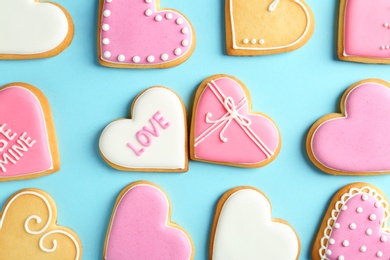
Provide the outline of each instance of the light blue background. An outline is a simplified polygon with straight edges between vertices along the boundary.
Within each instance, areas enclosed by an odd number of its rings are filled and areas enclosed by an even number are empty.
[[[383,65],[357,64],[339,61],[336,56],[336,25],[338,1],[325,1],[307,0],[315,15],[316,29],[312,39],[299,50],[289,53],[260,57],[229,57],[225,53],[224,0],[189,0],[161,0],[161,7],[169,7],[181,10],[191,21],[197,34],[197,45],[191,59],[176,68],[145,70],[115,69],[100,66],[97,61],[96,41],[98,0],[67,1],[57,0],[71,13],[75,26],[75,36],[71,46],[58,56],[49,59],[25,61],[0,61],[0,85],[18,81],[30,83],[41,89],[50,101],[55,123],[61,158],[61,171],[52,175],[31,180],[0,183],[0,205],[12,194],[22,188],[33,187],[47,191],[55,199],[59,212],[58,223],[71,228],[78,234],[83,244],[83,259],[101,259],[106,230],[115,201],[121,189],[130,183],[139,180],[148,180],[160,185],[169,195],[172,205],[172,220],[180,224],[191,234],[196,250],[195,259],[206,259],[208,255],[210,231],[217,201],[226,190],[241,185],[251,185],[263,191],[272,203],[273,217],[285,219],[292,225],[300,236],[301,246],[300,259],[310,259],[311,246],[324,213],[334,193],[343,186],[351,182],[362,181],[375,184],[390,196],[390,176],[364,177],[337,177],[325,174],[314,167],[307,157],[305,149],[305,140],[308,129],[322,115],[338,110],[339,100],[343,92],[352,84],[362,79],[375,77],[390,81],[389,66]],[[244,82],[252,94],[253,110],[267,113],[279,126],[283,141],[281,152],[274,162],[260,169],[243,169],[190,161],[188,173],[127,173],[112,169],[99,156],[98,139],[103,128],[114,119],[127,116],[134,97],[143,90],[153,85],[162,85],[171,88],[181,96],[191,117],[193,95],[201,81],[209,76],[218,73],[232,74]]]

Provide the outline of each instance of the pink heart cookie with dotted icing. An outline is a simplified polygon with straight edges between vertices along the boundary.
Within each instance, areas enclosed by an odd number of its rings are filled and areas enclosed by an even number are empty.
[[[170,9],[159,9],[158,1],[154,0],[101,0],[99,19],[99,32],[98,36],[99,52],[99,60],[102,65],[112,67],[135,68],[165,68],[179,65],[188,59],[192,53],[195,47],[195,34],[192,26],[186,17],[177,11]]]
[[[342,0],[340,6],[339,33],[338,54],[340,59],[350,61],[372,63],[390,63],[390,2],[387,0],[377,0],[373,1],[367,0]]]
[[[194,253],[193,245],[189,234],[181,227],[170,221],[170,203],[168,198],[164,191],[157,186],[149,182],[142,181],[129,184],[120,194],[117,200],[107,233],[104,250],[104,259],[108,260],[121,259],[167,259],[184,260],[193,259]]]
[[[390,173],[390,123],[388,119],[390,118],[390,84],[384,81],[376,79],[368,79],[359,82],[350,87],[345,93],[341,101],[341,114],[330,114],[323,117],[316,122],[312,127],[309,132],[307,140],[307,150],[310,158],[315,165],[325,172],[332,174],[357,175],[378,174]]]
[[[281,139],[278,128],[271,118],[264,114],[250,111],[251,105],[251,101],[249,97],[249,93],[244,84],[234,77],[226,75],[214,75],[202,82],[197,91],[194,104],[190,141],[191,159],[201,161],[243,167],[261,167],[271,162],[276,157],[279,152],[281,144]]]
[[[33,86],[23,83],[12,83],[0,88],[0,181],[33,178],[39,177],[59,170],[59,156],[53,121],[51,115],[49,103],[43,93]]]
[[[385,259],[390,259],[390,231],[387,223],[390,216],[388,202],[385,196],[379,189],[372,185],[365,183],[354,183],[346,186],[336,193],[325,216],[314,244],[312,255],[314,260],[320,259],[337,260],[343,260],[352,259],[356,260]]]

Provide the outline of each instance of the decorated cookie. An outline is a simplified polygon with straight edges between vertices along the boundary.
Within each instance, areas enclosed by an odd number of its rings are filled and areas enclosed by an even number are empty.
[[[292,51],[301,47],[311,38],[314,30],[314,17],[310,8],[303,0],[248,0],[244,1],[238,0],[226,0],[226,7],[225,11],[226,23],[226,38],[227,52],[229,55],[242,56],[262,55],[273,54]]]
[[[313,247],[312,256],[312,260],[345,260],[349,259],[360,260],[390,259],[390,248],[388,244],[390,241],[390,230],[387,225],[389,218],[389,206],[387,198],[379,189],[372,185],[365,183],[354,183],[344,187],[338,191],[332,200],[322,222]]]
[[[71,229],[57,225],[57,211],[56,206],[52,198],[46,193],[37,189],[24,189],[14,194],[6,203],[2,211],[0,221],[0,259],[22,259],[37,260],[52,259],[75,260],[81,259],[82,251],[81,243],[78,237]]]
[[[340,0],[338,48],[338,55],[341,60],[369,63],[390,63],[390,4],[388,0],[377,0],[373,1],[367,0]]]
[[[179,65],[188,59],[192,53],[195,47],[195,33],[193,27],[186,17],[177,11],[172,9],[159,9],[159,0],[100,0],[99,22],[98,35],[98,49],[99,61],[103,66],[125,68],[165,68]]]
[[[140,260],[149,259],[163,259],[186,260],[193,259],[194,255],[194,248],[189,234],[181,227],[170,220],[171,208],[168,197],[163,190],[154,184],[144,181],[129,184],[120,194],[116,202],[107,232],[103,254],[105,260],[128,259]]]
[[[390,173],[390,100],[390,84],[382,80],[376,79],[368,79],[356,83],[349,88],[344,94],[340,103],[341,113],[328,114],[317,121],[310,129],[307,139],[307,149],[309,157],[316,166],[327,173],[337,175],[361,175],[384,174]]]
[[[284,220],[271,218],[271,206],[267,197],[260,191],[252,187],[243,187],[233,188],[224,194],[217,204],[210,242],[210,260],[245,259],[261,259],[284,260],[291,260],[298,259],[300,251],[300,244],[298,236],[291,226]]]
[[[190,149],[191,159],[201,161],[234,166],[246,167],[250,168],[263,166],[273,161],[279,152],[281,144],[281,138],[277,126],[267,115],[257,112],[250,112],[251,102],[249,93],[244,84],[234,77],[226,75],[214,75],[202,82],[196,93],[193,111],[190,142]]]
[[[114,168],[125,171],[175,172],[184,172],[188,170],[187,128],[185,107],[179,96],[169,89],[164,87],[152,87],[139,94],[133,103],[132,110],[131,119],[118,119],[109,124],[102,132],[99,143],[101,154],[106,162]]]
[[[12,83],[0,88],[0,181],[35,178],[58,171],[60,166],[59,155],[53,121],[50,108],[48,101],[42,92],[36,88],[25,83]]]
[[[74,34],[74,26],[71,18],[67,11],[59,5],[51,2],[35,0],[0,0],[0,59],[26,59],[45,58],[57,55],[70,45]]]

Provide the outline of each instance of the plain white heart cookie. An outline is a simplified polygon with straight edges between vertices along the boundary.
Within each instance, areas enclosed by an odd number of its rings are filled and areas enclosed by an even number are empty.
[[[188,170],[187,130],[185,108],[179,96],[172,91],[164,87],[152,87],[141,93],[135,100],[132,107],[131,119],[118,119],[109,124],[102,132],[99,143],[99,147],[102,155],[106,162],[116,169],[127,171],[157,171],[184,172]]]
[[[289,260],[298,259],[300,250],[299,238],[291,226],[283,220],[271,218],[271,207],[270,203],[264,194],[255,188],[249,187],[237,187],[226,192],[219,201],[217,207],[212,231],[210,247],[211,260],[249,260],[258,259]]]

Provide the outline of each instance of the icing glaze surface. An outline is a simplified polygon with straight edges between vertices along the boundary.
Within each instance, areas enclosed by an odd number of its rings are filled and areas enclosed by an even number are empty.
[[[298,259],[299,253],[299,242],[297,236],[292,228],[287,224],[280,222],[271,221],[271,206],[268,200],[263,194],[252,189],[242,189],[233,193],[226,201],[221,210],[215,233],[212,257],[213,260],[260,259],[285,260],[291,260]]]
[[[262,162],[272,157],[279,146],[279,133],[275,124],[265,116],[257,114],[252,114],[248,112],[248,100],[243,89],[239,83],[228,77],[223,77],[212,81],[204,89],[199,98],[196,108],[194,132],[194,149],[195,157],[201,159],[219,162],[226,162],[246,164],[254,164]]]
[[[130,188],[121,196],[114,212],[108,232],[106,246],[105,259],[109,260],[124,259],[165,259],[186,260],[191,259],[192,251],[192,246],[190,241],[185,232],[178,228],[168,224],[170,207],[168,199],[164,192],[155,186],[146,184],[139,184]]]
[[[390,89],[387,87],[378,83],[370,83],[368,82],[355,87],[350,91],[345,99],[345,117],[333,118],[324,122],[317,127],[312,137],[311,144],[312,151],[317,161],[327,168],[348,172],[378,172],[390,170],[390,135],[388,134],[390,130],[390,96]]]
[[[365,187],[360,189],[352,189],[347,193],[343,195],[341,200],[337,202],[335,209],[332,212],[331,222],[328,221],[328,226],[324,232],[324,236],[321,241],[322,245],[320,252],[321,259],[337,260],[342,259],[353,259],[357,260],[378,259],[390,259],[390,248],[388,245],[390,238],[389,230],[386,225],[389,217],[388,206],[388,202],[378,193],[373,189],[369,187]]]
[[[14,177],[33,174],[52,169],[53,165],[44,115],[41,105],[37,97],[30,91],[24,88],[17,86],[11,86],[0,90],[0,178]]]
[[[110,2],[104,1],[102,9],[100,40],[103,44],[100,45],[102,55],[101,59],[108,62],[113,63],[148,65],[165,63],[173,61],[187,54],[194,43],[192,26],[184,16],[178,12],[173,10],[159,10],[155,0],[151,1],[139,0],[117,0]],[[188,43],[186,45],[180,44],[184,41]],[[108,45],[103,43],[109,41]]]
[[[390,48],[386,47],[390,45],[390,32],[388,24],[390,21],[390,2],[387,0],[376,0],[372,1],[368,0],[346,0],[344,28],[344,56],[357,56],[375,58],[382,58],[386,59],[390,58]]]
[[[167,169],[184,169],[186,166],[186,127],[185,116],[180,98],[169,89],[158,87],[148,89],[139,96],[133,105],[132,114],[132,119],[123,119],[117,120],[109,124],[102,132],[99,143],[100,150],[105,159],[114,164],[127,168],[144,168]]]
[[[63,10],[54,4],[41,2],[32,0],[0,0],[0,54],[38,54],[50,51],[56,48],[64,41],[68,34],[69,25],[68,20]]]

